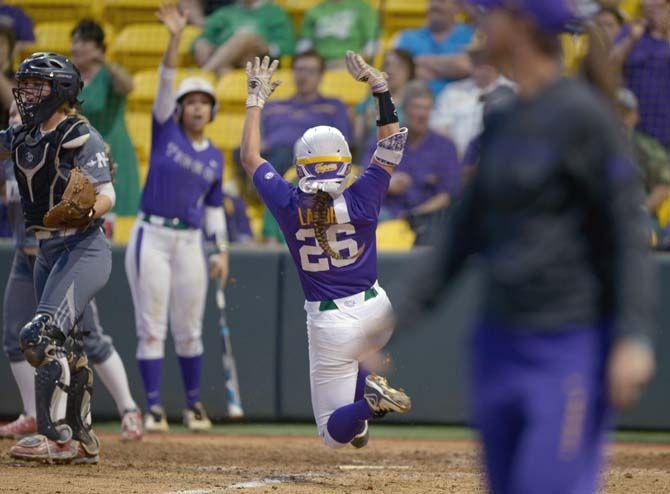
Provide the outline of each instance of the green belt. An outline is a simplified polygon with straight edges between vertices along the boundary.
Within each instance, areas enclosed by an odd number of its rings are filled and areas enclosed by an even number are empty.
[[[325,300],[320,302],[319,311],[325,311],[334,310],[338,309],[338,308],[335,302],[331,300]],[[374,287],[372,287],[364,292],[364,300],[366,301],[373,298],[377,297],[378,293]]]
[[[178,230],[186,230],[192,228],[186,223],[178,218],[164,218],[154,215],[144,214],[143,212],[142,217],[142,221],[151,224],[155,224],[166,227]],[[155,219],[160,218],[161,222],[156,222]]]

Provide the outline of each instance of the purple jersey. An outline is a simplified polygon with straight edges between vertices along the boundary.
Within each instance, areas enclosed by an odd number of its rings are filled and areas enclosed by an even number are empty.
[[[152,131],[152,141],[149,170],[141,201],[141,209],[144,213],[169,218],[178,218],[196,229],[201,227],[205,206],[221,207],[223,202],[222,193],[223,160],[221,152],[210,144],[206,149],[198,151],[193,146],[181,128],[172,117],[161,124],[153,116]]]
[[[316,240],[313,225],[313,212],[314,195],[304,193],[281,177],[267,161],[254,172],[253,180],[259,194],[277,221],[285,237],[289,250],[298,269],[306,300],[311,301],[331,300],[352,295],[369,289],[377,281],[376,242],[376,229],[380,206],[388,188],[390,175],[374,163],[340,196],[333,201],[328,217],[327,234],[330,244],[334,250],[347,257],[353,256],[361,247],[365,246],[363,253],[356,259],[334,260],[324,253]]]

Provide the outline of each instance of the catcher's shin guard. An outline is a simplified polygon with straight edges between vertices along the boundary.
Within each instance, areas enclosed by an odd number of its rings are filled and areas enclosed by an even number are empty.
[[[91,418],[90,407],[93,389],[93,373],[88,365],[88,361],[83,349],[83,345],[80,338],[76,332],[75,338],[68,338],[68,359],[70,363],[71,374],[66,413],[66,422],[71,429],[73,438],[80,442],[87,455],[94,456],[99,453],[99,440],[91,428]]]
[[[48,361],[53,359],[56,351],[61,348],[65,340],[65,337],[58,327],[53,324],[52,316],[47,314],[36,314],[31,321],[26,324],[20,331],[19,336],[20,347],[27,361],[34,367],[39,367]]]
[[[37,368],[35,380],[36,408],[37,432],[58,443],[64,443],[72,439],[72,429],[61,421],[64,417],[62,413],[63,404],[67,399],[66,392],[69,382],[69,371],[64,356],[56,358],[49,358],[47,362]]]

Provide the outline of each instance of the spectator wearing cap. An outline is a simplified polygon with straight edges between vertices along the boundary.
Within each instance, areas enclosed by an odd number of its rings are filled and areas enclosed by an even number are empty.
[[[622,27],[625,23],[625,18],[619,9],[615,7],[604,7],[599,10],[594,19],[596,23],[607,36],[609,42],[613,45]]]
[[[411,54],[405,50],[391,49],[385,54],[382,69],[388,76],[388,86],[394,100],[400,121],[404,120],[402,108],[406,85],[414,79],[415,67]],[[359,149],[364,149],[376,130],[376,123],[378,115],[378,107],[376,99],[371,95],[356,105],[354,123],[354,141]]]
[[[223,75],[234,67],[243,65],[246,61],[253,57],[267,54],[274,58],[278,58],[283,55],[292,55],[294,51],[294,36],[292,23],[288,15],[282,8],[267,0],[238,0],[236,3],[219,8],[206,18],[202,34],[194,41],[193,48],[196,61],[205,70],[213,72],[219,76]]]
[[[468,145],[482,130],[482,121],[484,101],[487,95],[502,85],[512,89],[513,83],[502,75],[496,67],[487,62],[482,44],[475,42],[468,51],[473,69],[471,76],[446,86],[437,97],[435,106],[431,114],[430,126],[432,130],[453,140],[457,148],[459,156],[463,156]]]
[[[623,124],[642,177],[647,195],[645,203],[647,209],[652,215],[657,213],[662,203],[670,197],[670,160],[664,147],[656,140],[636,130],[639,118],[637,97],[630,90],[623,88],[618,91],[617,98],[617,107],[622,119]]]
[[[263,110],[261,123],[263,139],[262,144],[264,155],[282,175],[293,165],[293,150],[294,144],[308,128],[320,125],[327,125],[339,129],[347,140],[351,140],[351,129],[346,105],[340,99],[324,97],[318,90],[325,70],[325,60],[314,51],[299,54],[294,58],[292,64],[293,77],[296,88],[296,95],[287,99],[268,102]]]
[[[433,106],[433,95],[424,81],[412,81],[406,87],[403,105],[404,119],[402,123],[408,128],[408,139],[401,164],[397,167],[392,177],[386,198],[383,204],[380,219],[408,218],[417,237],[414,245],[426,245],[432,241],[434,231],[433,227],[439,220],[443,211],[449,206],[460,189],[460,175],[458,155],[454,143],[449,139],[430,130],[429,125],[430,114]],[[369,163],[376,146],[376,140],[372,139],[364,163]]]
[[[638,129],[662,143],[666,149],[670,149],[670,0],[643,0],[642,4],[644,19],[625,26],[617,39],[617,43],[612,51],[612,60],[622,68],[625,86],[632,90],[638,100],[640,120]]]
[[[13,56],[21,51],[25,46],[35,42],[35,38],[33,30],[33,23],[29,16],[19,7],[11,5],[7,5],[0,0],[0,26],[8,29],[13,32],[16,44],[15,49],[16,51],[11,54]]]
[[[456,22],[456,17],[459,12],[459,2],[455,0],[430,0],[426,26],[418,29],[402,31],[396,44],[396,48],[407,50],[413,55],[416,68],[416,78],[428,82],[430,88],[435,96],[450,82],[467,77],[471,74],[472,68],[470,60],[465,51],[471,42],[474,32],[473,28],[469,25]]]
[[[347,49],[362,54],[365,58],[370,59],[374,56],[377,48],[377,40],[379,32],[378,16],[366,0],[323,0],[306,12],[301,25],[300,35],[296,48],[297,53],[313,50],[323,57],[330,68],[342,66]]]
[[[135,215],[139,204],[140,190],[136,154],[125,123],[126,97],[133,88],[133,80],[129,73],[120,66],[105,60],[105,36],[102,27],[92,19],[84,19],[75,26],[71,33],[71,44],[72,60],[80,71],[84,85],[80,98],[82,102],[82,113],[100,133],[104,140],[109,144],[113,159],[118,165],[115,179],[117,195],[114,213],[121,215]]]
[[[9,109],[14,99],[12,90],[15,86],[12,53],[14,52],[15,42],[14,31],[8,28],[0,26],[0,128],[6,128],[9,124]]]

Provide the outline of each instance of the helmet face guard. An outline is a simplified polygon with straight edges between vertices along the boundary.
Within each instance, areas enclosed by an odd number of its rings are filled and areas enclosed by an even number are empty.
[[[351,157],[329,156],[318,157],[303,159],[297,159],[295,163],[299,180],[299,187],[303,192],[313,194],[320,190],[339,196],[346,186],[346,179],[351,171]]]
[[[35,126],[49,119],[60,106],[66,103],[75,106],[78,102],[77,98],[83,85],[78,69],[64,56],[54,53],[37,52],[32,55],[22,62],[16,74],[18,85],[13,91],[19,112],[25,125],[30,126]],[[26,83],[28,79],[44,81],[38,91],[36,87],[29,87]],[[43,95],[44,89],[48,85],[52,91],[47,95]]]

